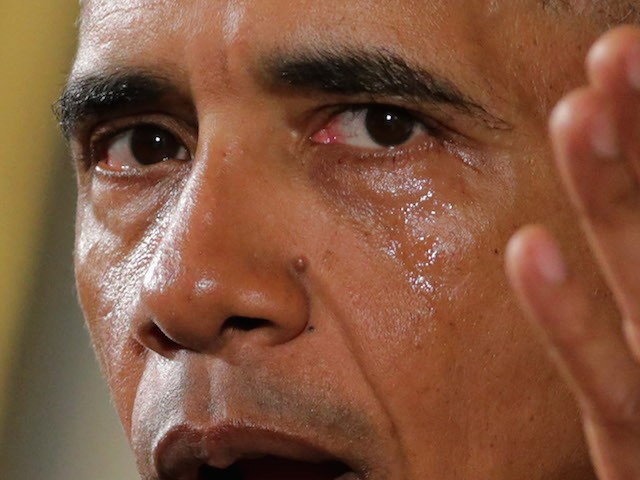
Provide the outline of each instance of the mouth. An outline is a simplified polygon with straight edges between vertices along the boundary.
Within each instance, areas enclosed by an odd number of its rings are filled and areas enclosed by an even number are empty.
[[[165,434],[154,450],[156,476],[152,478],[161,480],[362,480],[368,476],[361,473],[369,470],[363,468],[354,468],[361,462],[341,457],[341,452],[331,452],[304,439],[278,432],[252,427],[232,426],[204,430],[181,426]]]
[[[197,480],[298,480],[302,479],[309,480],[355,480],[360,478],[344,463],[339,461],[327,461],[318,463],[305,462],[270,456],[259,459],[242,460],[225,469],[220,469],[206,465],[202,466],[199,470]]]

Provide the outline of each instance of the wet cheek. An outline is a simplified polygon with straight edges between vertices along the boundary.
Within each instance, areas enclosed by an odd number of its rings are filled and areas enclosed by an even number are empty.
[[[473,256],[472,247],[474,241],[482,232],[474,222],[468,221],[475,189],[470,186],[469,174],[447,165],[440,167],[432,164],[426,169],[413,166],[370,169],[344,167],[339,175],[335,171],[323,172],[324,193],[339,211],[343,227],[356,235],[353,247],[348,249],[349,256],[336,263],[335,270],[345,269],[341,265],[355,265],[349,276],[355,284],[340,285],[341,291],[348,292],[348,298],[342,299],[345,305],[351,304],[352,311],[342,314],[345,319],[360,318],[365,311],[367,315],[354,338],[367,338],[369,343],[376,346],[376,364],[382,359],[390,359],[390,369],[397,369],[397,363],[406,364],[409,357],[423,355],[420,351],[432,349],[433,333],[440,328],[438,324],[456,320],[451,307],[451,285],[458,285],[468,272],[459,265],[466,257]],[[362,285],[367,285],[366,297],[361,296]],[[353,252],[365,251],[360,259]],[[355,282],[354,277],[362,277],[362,283]],[[401,351],[403,358],[396,358]],[[343,238],[339,245],[345,246]]]
[[[76,278],[80,302],[103,373],[107,379],[121,417],[125,426],[129,424],[133,399],[142,370],[144,360],[141,348],[131,339],[131,323],[134,318],[141,274],[149,260],[149,255],[146,250],[149,240],[143,241],[133,248],[121,236],[117,235],[97,219],[92,206],[80,206],[79,211],[75,258]]]
[[[512,191],[497,175],[480,174],[459,164],[435,164],[375,171],[373,175],[362,175],[362,171],[348,170],[352,175],[333,175],[327,195],[354,225],[367,249],[366,257],[357,262],[353,257],[344,260],[345,264],[364,265],[373,270],[362,274],[368,287],[366,298],[359,298],[357,286],[343,288],[349,295],[344,304],[352,303],[352,310],[344,318],[357,318],[367,311],[367,318],[355,337],[363,338],[376,347],[376,359],[371,362],[389,361],[387,368],[397,374],[392,378],[379,378],[383,389],[402,379],[418,388],[432,388],[434,384],[447,378],[461,361],[457,348],[465,349],[479,337],[462,335],[456,328],[478,321],[477,317],[485,312],[497,312],[505,301],[506,286],[503,277],[501,256],[494,251],[507,240],[512,200],[501,193]],[[444,392],[449,387],[446,382],[439,387],[443,396],[454,398],[457,392]],[[428,375],[416,379],[416,364],[422,373],[428,364]]]
[[[428,190],[417,199],[395,208],[388,212],[390,223],[395,219],[395,226],[388,231],[388,244],[385,250],[387,254],[402,265],[408,283],[416,293],[435,295],[439,282],[438,277],[443,273],[440,264],[458,253],[469,240],[469,234],[456,219],[457,212],[453,203],[439,201],[437,193],[433,190]]]
[[[501,253],[513,227],[514,201],[513,177],[507,169],[490,171],[490,166],[486,166],[486,171],[480,172],[465,168],[433,168],[429,180],[422,180],[420,189],[405,190],[403,195],[395,194],[386,214],[385,225],[392,225],[386,232],[388,243],[385,251],[404,268],[407,281],[413,291],[435,301],[450,302],[455,294],[471,277],[480,275],[486,280],[488,276],[502,276]]]
[[[468,220],[468,210],[475,193],[471,185],[473,172],[467,172],[463,166],[451,159],[448,165],[436,162],[424,166],[425,162],[402,166],[390,165],[384,168],[366,169],[343,168],[341,175],[334,175],[334,180],[326,184],[332,189],[326,192],[339,209],[344,210],[375,249],[385,254],[402,268],[407,285],[416,293],[422,293],[431,299],[435,293],[446,264],[457,260],[479,233],[476,225]]]
[[[153,175],[138,179],[118,179],[102,178],[97,174],[91,181],[90,188],[86,205],[90,205],[97,222],[101,224],[105,230],[116,236],[124,243],[130,246],[139,242],[151,226],[161,221],[164,214],[175,202],[180,192],[184,180],[171,172],[160,171]]]

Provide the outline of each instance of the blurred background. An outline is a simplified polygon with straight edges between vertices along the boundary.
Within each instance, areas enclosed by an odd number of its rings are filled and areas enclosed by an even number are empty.
[[[78,0],[0,0],[0,165],[2,173],[0,177],[0,478],[36,480],[124,480],[137,478],[132,458],[97,367],[76,301],[73,284],[72,255],[75,186],[72,167],[50,108],[62,88],[74,51]]]

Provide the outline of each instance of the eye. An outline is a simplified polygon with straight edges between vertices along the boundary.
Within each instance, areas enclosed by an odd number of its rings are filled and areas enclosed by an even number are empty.
[[[159,126],[149,124],[136,126],[123,131],[110,138],[100,150],[102,152],[98,161],[98,166],[105,169],[118,172],[141,168],[170,160],[189,161],[190,157],[189,151],[177,137],[168,130]]]
[[[391,149],[405,144],[424,131],[424,127],[418,119],[410,112],[401,108],[383,105],[374,105],[370,106],[355,108],[341,113],[332,119],[330,123],[311,137],[312,142],[323,144],[343,144],[355,147],[370,149],[386,148]]]

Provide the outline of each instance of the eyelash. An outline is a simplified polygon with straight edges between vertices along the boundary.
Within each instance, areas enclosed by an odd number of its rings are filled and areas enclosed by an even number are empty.
[[[451,142],[452,132],[434,119],[414,110],[389,103],[367,102],[369,103],[343,104],[321,108],[328,114],[322,116],[322,121],[319,128],[315,128],[306,138],[310,143],[313,135],[342,115],[349,113],[355,114],[375,108],[382,109],[389,108],[406,114],[417,126],[423,130],[425,138],[415,145],[381,148],[369,151],[360,147],[355,147],[347,145],[325,145],[316,143],[311,146],[315,148],[332,149],[340,149],[343,153],[348,150],[348,156],[356,158],[360,161],[373,161],[396,160],[412,155],[437,149],[447,149]],[[168,116],[160,114],[151,114],[142,116],[113,121],[109,123],[98,125],[87,136],[87,148],[82,150],[87,153],[82,155],[84,167],[88,170],[95,168],[104,157],[112,142],[127,131],[144,125],[154,125],[166,130],[182,142],[192,158],[195,147],[196,140],[189,134],[189,130]]]
[[[195,140],[189,132],[191,129],[177,121],[171,116],[164,114],[144,114],[137,116],[128,117],[98,124],[91,128],[87,128],[85,136],[79,135],[83,145],[87,145],[81,158],[86,171],[95,168],[106,153],[114,140],[128,131],[143,126],[155,126],[165,130],[173,135],[184,144],[191,156],[193,155]]]
[[[352,112],[350,113],[376,108],[400,110],[405,113],[419,123],[426,129],[436,134],[440,134],[444,127],[444,126],[438,123],[435,119],[427,117],[422,113],[414,109],[392,103],[384,102],[376,102],[372,101],[365,103],[359,103],[336,105],[331,115],[331,118],[343,113]]]
[[[346,148],[352,150],[348,153],[363,161],[370,160],[382,160],[389,159],[394,160],[410,155],[441,149],[451,152],[454,142],[458,136],[455,131],[447,127],[433,118],[413,109],[391,103],[381,102],[382,103],[369,102],[365,103],[343,104],[329,107],[329,113],[323,120],[322,125],[328,125],[341,115],[348,113],[356,113],[375,108],[398,110],[408,115],[418,126],[422,128],[427,138],[415,145],[390,148],[381,148],[369,151],[358,147],[352,147],[345,145],[332,145],[314,144],[319,148]],[[314,132],[318,131],[317,127]]]

